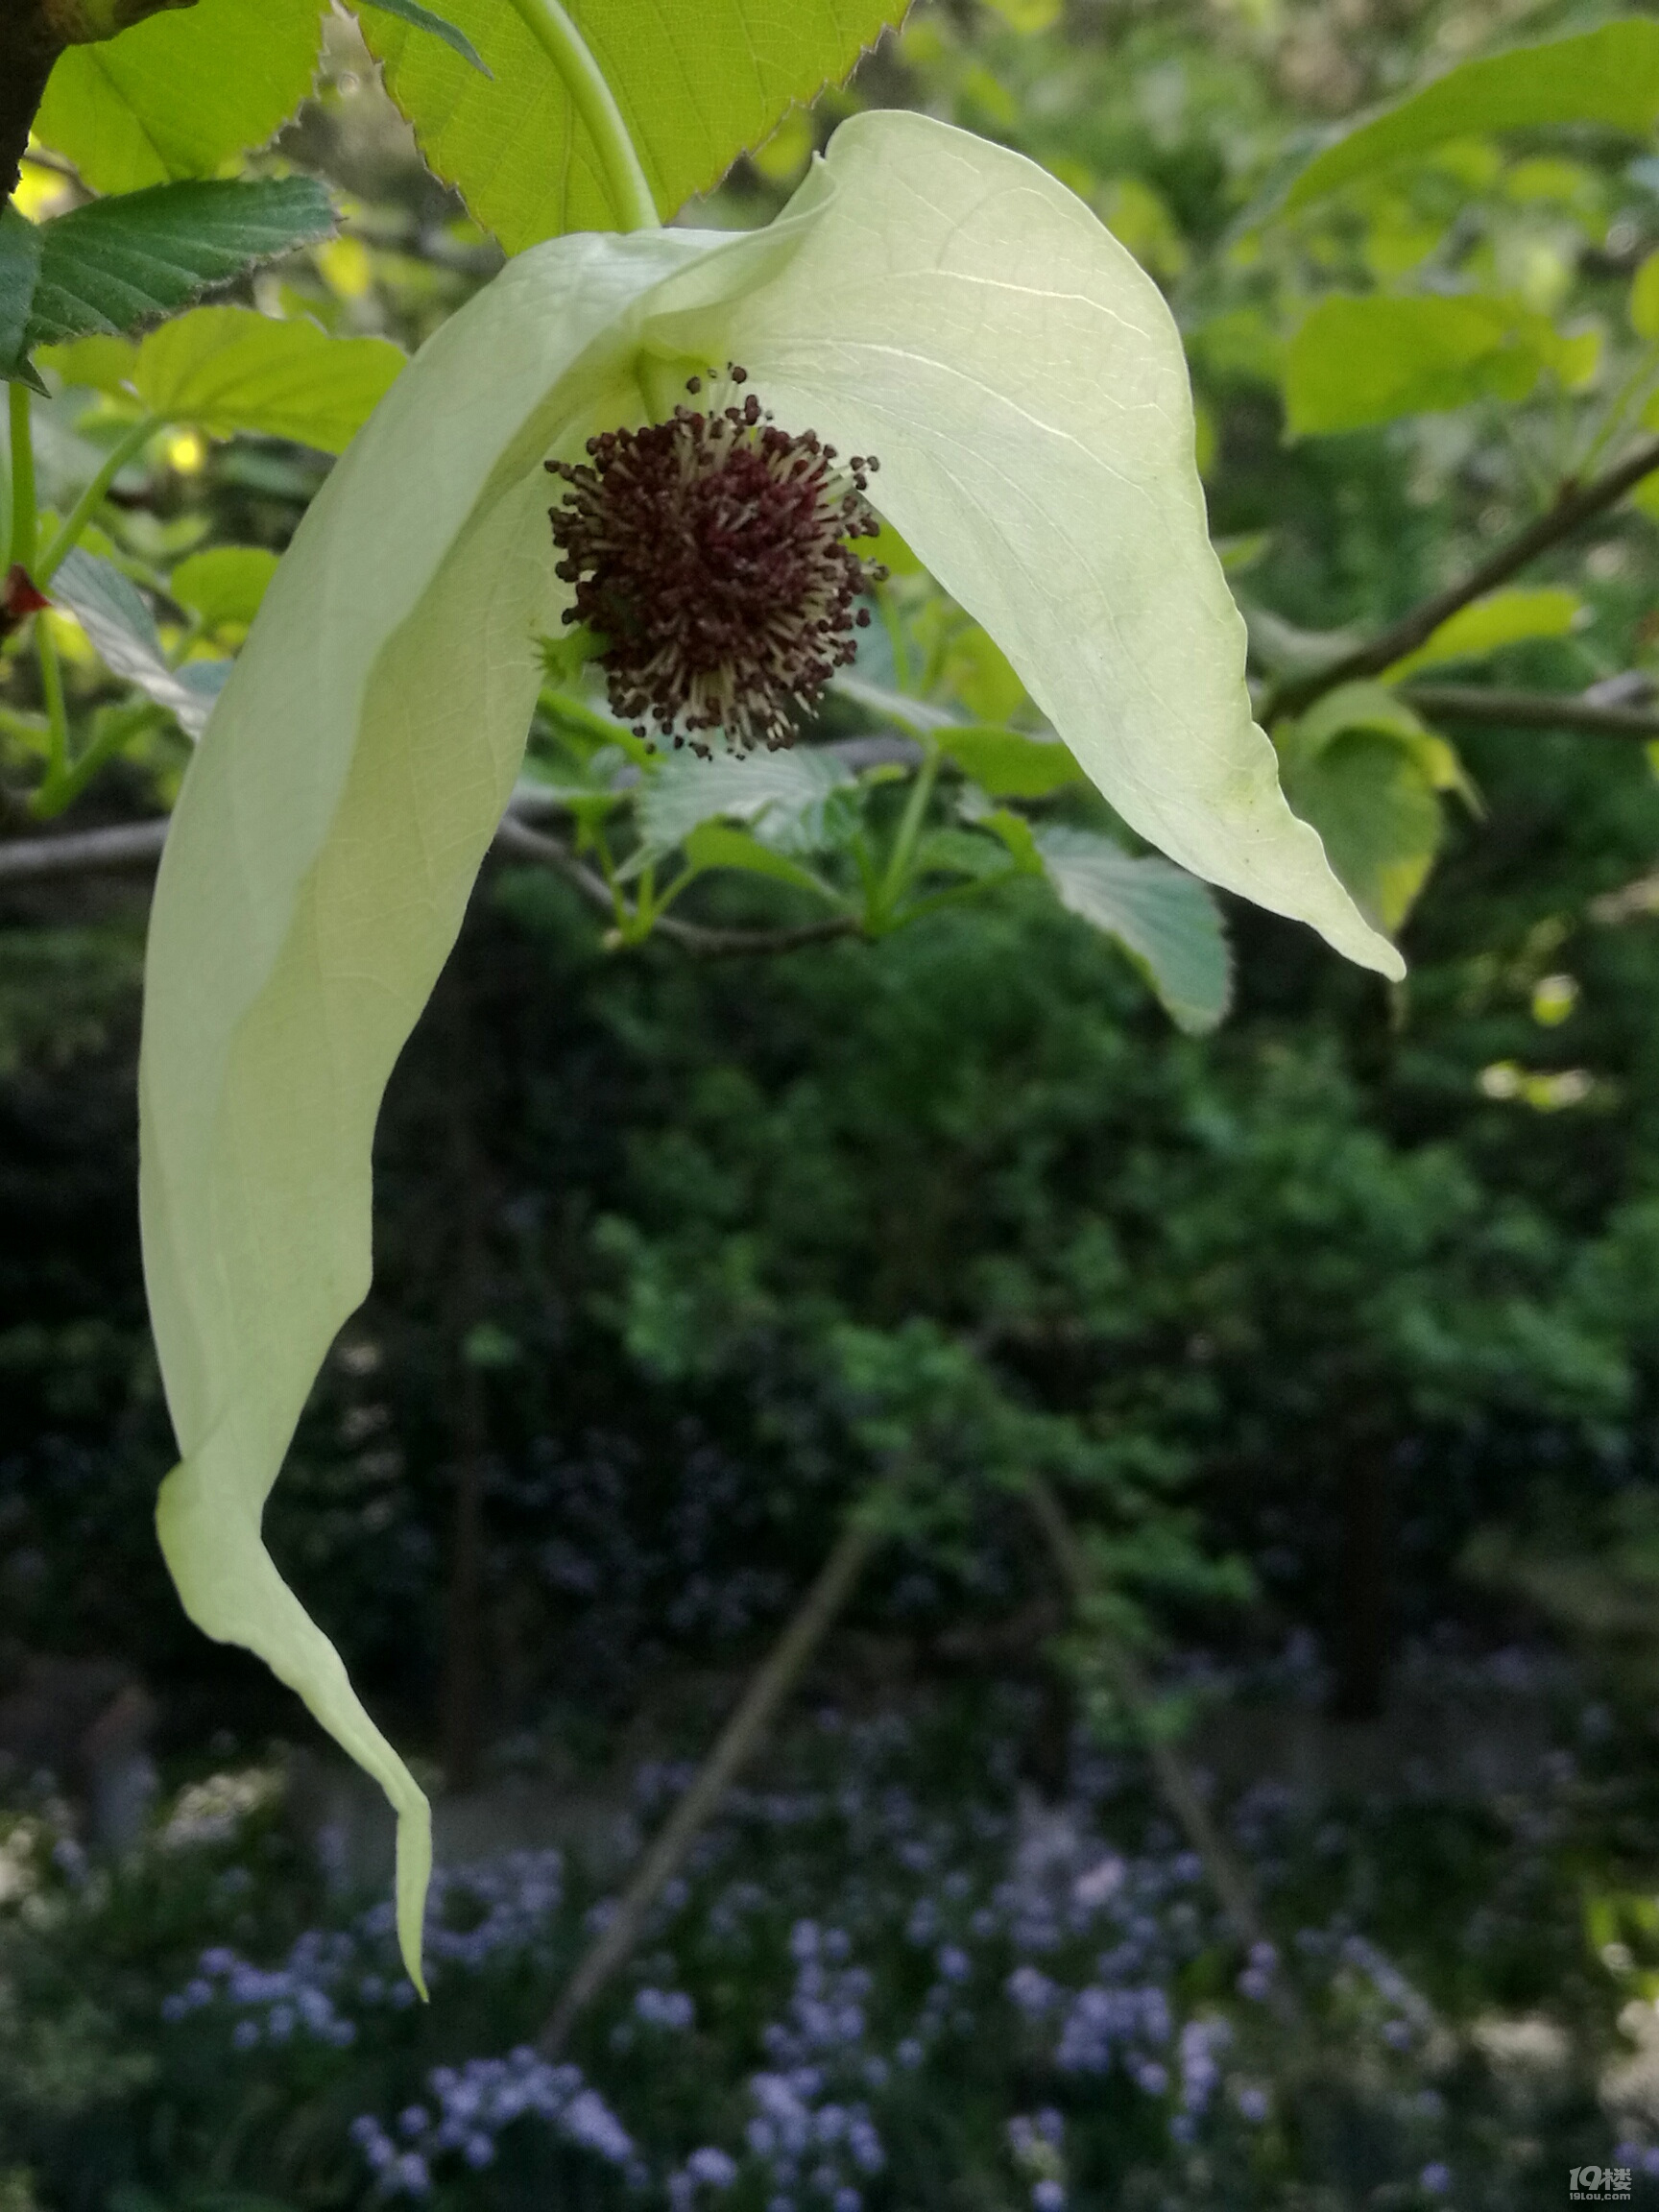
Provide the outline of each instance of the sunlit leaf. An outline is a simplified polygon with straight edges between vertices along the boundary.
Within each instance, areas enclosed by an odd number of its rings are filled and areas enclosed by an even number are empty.
[[[108,40],[69,47],[55,65],[33,131],[41,143],[71,158],[87,183],[100,193],[122,194],[173,180],[213,177],[229,157],[266,142],[309,93],[317,64],[323,11],[316,0],[198,0],[189,10],[160,12]]]
[[[571,0],[569,10],[618,100],[660,210],[665,216],[716,182],[742,152],[765,140],[794,103],[807,103],[825,84],[844,79],[863,50],[904,12],[906,0],[700,0],[698,7],[640,7],[636,0]],[[594,150],[553,66],[516,12],[496,0],[445,0],[445,12],[470,40],[493,74],[488,83],[438,42],[371,12],[362,20],[363,36],[384,64],[387,88],[412,123],[429,166],[460,190],[471,212],[511,252],[564,231],[615,228]]]
[[[1558,587],[1513,587],[1492,592],[1463,608],[1439,626],[1421,646],[1386,670],[1386,682],[1397,683],[1422,668],[1462,659],[1482,657],[1512,643],[1531,638],[1565,637],[1573,632],[1584,615],[1583,602],[1576,593]]]
[[[1391,297],[1333,295],[1318,302],[1290,342],[1286,368],[1286,424],[1292,435],[1320,434],[1376,424],[1408,414],[1455,409],[1488,396],[1514,403],[1528,396],[1542,371],[1561,359],[1561,344],[1548,321],[1507,301],[1469,296]]]
[[[1286,210],[1306,206],[1339,187],[1408,156],[1419,156],[1449,140],[1558,123],[1595,123],[1645,138],[1659,119],[1659,23],[1629,16],[1593,31],[1467,61],[1348,129],[1303,169],[1284,200]]]
[[[1109,839],[1081,830],[1060,825],[1036,829],[1033,842],[1061,903],[1119,942],[1142,970],[1156,996],[1179,1027],[1197,1034],[1214,1027],[1224,1016],[1231,998],[1231,961],[1218,909],[1205,886],[1186,872],[1155,857],[1134,857]]]
[[[971,727],[946,730],[938,736],[942,751],[991,797],[1036,798],[1085,779],[1072,755],[1062,743],[1001,728]]]
[[[341,452],[406,364],[401,349],[383,339],[331,337],[308,320],[276,320],[242,306],[200,308],[170,322],[145,339],[138,352],[132,382],[148,411],[170,420],[193,422],[219,434],[247,431],[285,437],[329,452]]]

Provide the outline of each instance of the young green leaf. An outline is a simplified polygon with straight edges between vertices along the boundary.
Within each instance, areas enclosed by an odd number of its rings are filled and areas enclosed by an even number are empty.
[[[215,177],[227,160],[268,140],[308,94],[316,72],[323,11],[316,0],[198,0],[186,11],[157,13],[108,40],[68,47],[54,67],[34,129],[38,141],[72,159],[86,183],[101,194],[125,194],[178,179]]]
[[[1659,119],[1659,24],[1641,17],[1628,17],[1587,33],[1522,47],[1461,64],[1347,130],[1302,169],[1284,201],[1286,212],[1305,206],[1348,183],[1454,139],[1560,123],[1599,124],[1645,138]]]
[[[1567,637],[1578,626],[1586,610],[1578,594],[1558,587],[1510,587],[1490,593],[1458,611],[1431,634],[1423,645],[1385,671],[1385,682],[1396,685],[1420,669],[1456,660],[1483,657],[1506,645],[1530,638]]]
[[[1070,750],[1053,738],[1040,738],[1003,728],[970,727],[946,729],[939,735],[941,750],[991,797],[1037,798],[1085,779]]]
[[[684,849],[691,870],[729,869],[761,876],[822,898],[832,895],[827,886],[806,869],[745,830],[709,820],[699,825],[684,839]]]
[[[427,342],[328,477],[285,555],[184,781],[153,902],[140,1068],[141,1212],[152,1318],[181,1459],[162,1488],[157,1528],[187,1612],[209,1634],[257,1651],[384,1787],[400,1812],[399,1931],[416,1973],[429,1845],[425,1799],[352,1693],[337,1654],[279,1577],[260,1539],[260,1515],[323,1357],[370,1283],[370,1153],[382,1088],[458,931],[472,880],[514,787],[544,670],[540,646],[569,602],[549,544],[547,456],[569,462],[596,431],[638,423],[649,371],[742,361],[781,424],[814,428],[847,453],[880,452],[879,506],[959,605],[990,632],[1062,738],[1132,826],[1193,867],[1318,928],[1352,957],[1398,974],[1399,956],[1362,920],[1278,787],[1273,748],[1249,715],[1242,625],[1209,544],[1180,337],[1157,290],[1084,204],[1023,157],[916,114],[864,113],[845,125],[782,218],[753,235],[669,230],[560,238],[515,260]],[[1170,997],[1196,1021],[1218,999],[1197,958]],[[1151,927],[1133,899],[1121,933]]]
[[[1199,1034],[1218,1025],[1231,998],[1231,961],[1218,909],[1207,888],[1186,872],[1155,857],[1134,857],[1109,839],[1065,825],[1035,829],[1034,843],[1054,892],[1068,909],[1117,939],[1132,956],[1177,1027]]]
[[[110,562],[78,548],[65,555],[50,585],[52,598],[72,613],[110,671],[138,686],[150,699],[172,711],[188,734],[199,737],[230,667],[221,661],[191,661],[175,669],[167,661],[152,614],[134,586]]]
[[[250,624],[256,613],[278,563],[276,555],[262,547],[224,545],[191,555],[175,567],[168,582],[168,594],[180,606],[197,615],[206,630],[226,624]]]
[[[863,49],[904,13],[905,0],[699,0],[699,6],[639,7],[635,0],[574,0],[569,11],[614,93],[662,215],[715,184],[744,150],[760,144],[789,108],[847,75]],[[488,84],[436,41],[371,12],[361,23],[366,41],[384,64],[387,88],[412,125],[430,167],[460,190],[474,217],[495,233],[509,252],[564,231],[612,228],[616,222],[594,153],[553,65],[514,10],[495,0],[445,0],[445,12],[474,43],[494,73]]]
[[[29,345],[49,344],[96,332],[116,334],[177,309],[208,285],[234,278],[254,263],[327,234],[335,222],[325,190],[311,179],[296,178],[247,182],[220,180],[163,185],[122,197],[94,201],[40,226],[40,267],[27,334]]]
[[[167,323],[144,340],[138,351],[132,381],[147,411],[168,420],[192,422],[220,435],[245,431],[283,437],[336,454],[343,450],[406,364],[400,349],[381,338],[332,338],[308,320],[276,320],[244,306],[202,307]]]
[[[393,16],[414,28],[439,37],[470,67],[487,79],[493,79],[493,73],[465,34],[451,21],[418,4],[418,0],[354,0],[357,7],[366,7]]]
[[[1561,343],[1546,320],[1504,300],[1460,296],[1391,297],[1333,295],[1319,301],[1295,334],[1288,350],[1286,373],[1286,424],[1292,435],[1321,434],[1381,423],[1407,414],[1455,409],[1490,395],[1514,402],[1527,397],[1545,365],[1554,366]]]

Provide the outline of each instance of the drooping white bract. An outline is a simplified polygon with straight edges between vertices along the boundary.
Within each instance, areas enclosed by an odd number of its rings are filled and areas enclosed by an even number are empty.
[[[589,435],[651,419],[646,393],[710,362],[740,361],[781,423],[882,458],[870,495],[946,589],[994,635],[1078,760],[1128,822],[1187,869],[1315,927],[1350,958],[1397,974],[1398,954],[1365,924],[1279,792],[1270,742],[1252,723],[1243,679],[1244,632],[1208,542],[1180,339],[1154,286],[1079,201],[1026,159],[920,116],[873,112],[845,124],[784,214],[762,233],[569,235],[524,252],[439,331],[397,381],[314,502],[278,571],[185,781],[160,872],[151,930],[141,1066],[142,1217],[151,1314],[182,1459],[160,1493],[158,1533],[187,1612],[206,1633],[258,1653],[385,1789],[399,1814],[398,1926],[416,1978],[429,1843],[425,1798],[354,1695],[337,1653],[277,1575],[260,1538],[260,1515],[322,1359],[370,1284],[370,1143],[385,1081],[457,935],[471,884],[514,784],[541,673],[535,637],[557,627],[568,589],[555,578],[544,460],[579,457]]]

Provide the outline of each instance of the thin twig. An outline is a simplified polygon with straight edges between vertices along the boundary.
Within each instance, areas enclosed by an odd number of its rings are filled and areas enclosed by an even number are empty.
[[[1570,694],[1559,695],[1474,685],[1407,683],[1400,687],[1400,696],[1430,719],[1440,717],[1476,724],[1557,729],[1640,740],[1659,739],[1659,715],[1634,709],[1606,706]]]
[[[1251,1948],[1267,1940],[1251,1884],[1221,1837],[1178,1749],[1159,1730],[1152,1717],[1153,1694],[1136,1657],[1118,1640],[1108,1639],[1101,1653],[1115,1691],[1138,1728],[1159,1788],[1204,1865],[1219,1900],[1242,1940]],[[1055,1492],[1044,1478],[1032,1474],[1027,1480],[1025,1496],[1061,1575],[1075,1602],[1081,1604],[1094,1589],[1093,1570]]]
[[[169,825],[162,819],[42,838],[0,840],[0,885],[115,870],[153,868],[158,860]]]
[[[633,1949],[652,1907],[767,1730],[778,1708],[854,1588],[880,1533],[869,1519],[856,1515],[846,1527],[798,1611],[750,1682],[709,1756],[652,1843],[598,1936],[578,1965],[538,2041],[538,2049],[549,2057],[559,2055],[575,2019]]]
[[[1456,612],[1507,580],[1537,556],[1567,538],[1584,522],[1613,505],[1637,483],[1659,468],[1659,437],[1646,440],[1614,468],[1585,486],[1565,488],[1546,513],[1456,583],[1427,599],[1367,643],[1318,669],[1285,681],[1272,691],[1262,712],[1263,721],[1302,711],[1339,684],[1380,673],[1413,651]]]
[[[0,840],[0,885],[109,871],[153,867],[158,860],[169,825],[161,820],[41,838]],[[792,927],[767,930],[712,927],[664,916],[654,929],[695,956],[711,958],[778,953],[858,933],[857,918],[842,914]],[[498,829],[493,849],[503,857],[529,860],[552,867],[608,920],[614,921],[614,904],[604,881],[559,840],[533,830],[509,813]]]

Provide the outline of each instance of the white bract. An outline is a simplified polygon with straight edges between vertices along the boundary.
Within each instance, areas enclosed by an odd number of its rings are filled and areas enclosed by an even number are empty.
[[[160,1493],[159,1537],[187,1611],[206,1634],[256,1651],[384,1787],[399,1813],[398,1926],[416,1978],[430,1843],[426,1801],[262,1546],[261,1512],[322,1360],[371,1281],[371,1141],[385,1081],[456,937],[472,882],[515,782],[540,678],[537,634],[557,630],[568,589],[554,577],[544,458],[576,459],[594,432],[642,422],[690,368],[739,361],[780,423],[881,458],[871,496],[943,587],[995,636],[1055,729],[1125,820],[1186,869],[1314,927],[1350,958],[1397,975],[1398,953],[1363,921],[1328,865],[1317,834],[1288,812],[1244,687],[1244,631],[1208,541],[1182,346],[1157,290],[1078,199],[1024,158],[917,115],[873,112],[847,122],[783,215],[764,232],[568,235],[525,252],[439,331],[397,382],[325,486],[281,564],[186,780],[162,863],[151,931],[141,1067],[142,1214],[150,1306],[181,1460]]]

